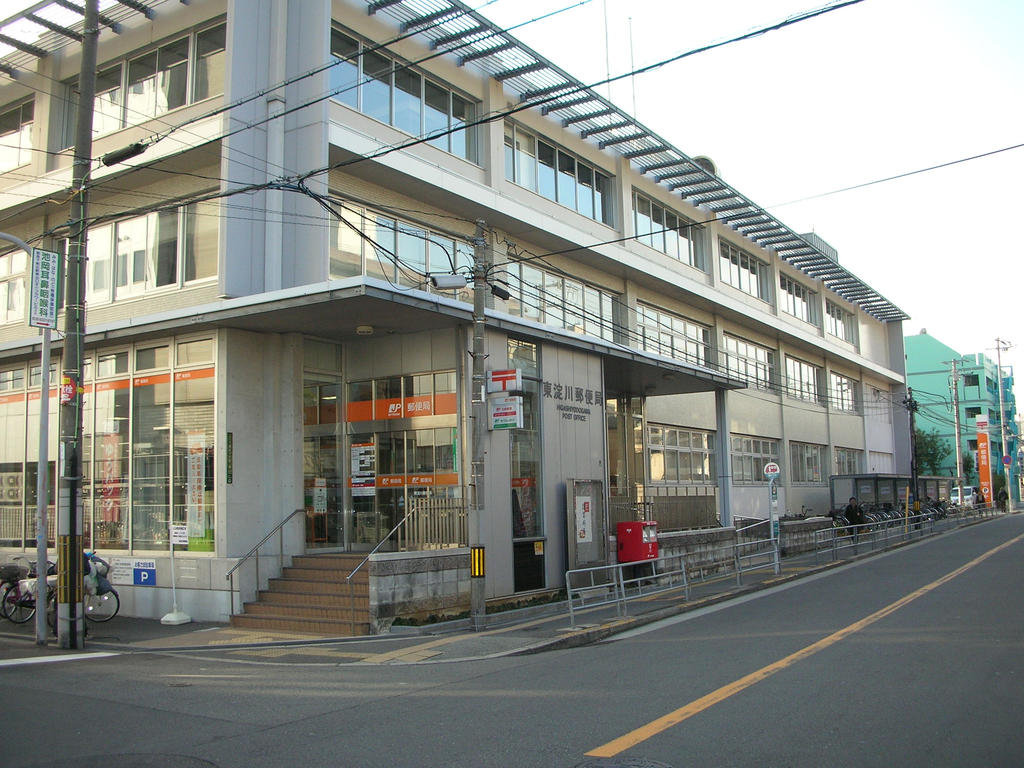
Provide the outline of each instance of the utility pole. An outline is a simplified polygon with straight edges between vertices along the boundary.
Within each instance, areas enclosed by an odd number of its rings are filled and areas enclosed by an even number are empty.
[[[957,368],[959,362],[956,358],[951,361],[952,370],[951,381],[955,435],[956,481],[956,486],[962,488],[963,486],[963,468],[961,434],[961,427],[959,409],[959,383],[960,375]]]
[[[66,287],[65,336],[63,367],[66,381],[61,382],[61,391],[67,386],[68,396],[61,396],[58,471],[57,525],[58,573],[58,642],[63,649],[84,648],[84,635],[82,603],[83,583],[82,515],[79,495],[82,470],[82,360],[83,356],[87,211],[86,188],[91,167],[93,114],[98,38],[98,0],[85,0],[75,148],[72,175],[72,194]],[[43,386],[48,387],[48,371],[43,371]]]
[[[914,500],[914,510],[916,513],[919,509],[918,486],[918,465],[916,451],[916,430],[915,415],[918,408],[918,404],[913,397],[912,388],[907,387],[907,397],[903,402],[908,410],[910,421],[911,455],[911,490]]]
[[[1001,362],[1001,353],[1004,349],[1009,350],[1013,345],[1009,342],[996,338],[997,366],[997,382],[999,401],[1000,427],[1001,442],[1000,461],[1004,476],[1005,486],[1008,494],[1010,487],[1011,464],[1006,463],[1007,449],[1007,434],[1005,412],[1003,377]]]
[[[485,222],[478,219],[474,236],[474,259],[473,272],[474,294],[472,357],[473,362],[472,379],[472,473],[473,497],[469,520],[469,540],[471,555],[471,624],[475,632],[485,628],[486,605],[485,550],[485,465],[487,432],[486,389],[485,314],[488,272],[492,261],[492,255],[485,236]]]

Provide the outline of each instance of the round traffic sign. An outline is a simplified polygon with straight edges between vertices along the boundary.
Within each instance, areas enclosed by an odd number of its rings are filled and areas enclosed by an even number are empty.
[[[1007,466],[1009,466],[1012,462],[1012,457],[1008,455],[1004,455],[1002,459],[1003,464]]]
[[[763,471],[766,478],[772,478],[778,477],[780,473],[780,468],[778,464],[774,462],[769,462],[764,465]]]

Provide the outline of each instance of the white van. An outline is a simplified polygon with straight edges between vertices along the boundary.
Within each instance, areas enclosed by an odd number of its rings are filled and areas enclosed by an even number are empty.
[[[962,488],[958,487],[952,487],[950,494],[950,503],[956,505],[968,508],[972,508],[974,504],[975,487],[971,486],[966,486]]]

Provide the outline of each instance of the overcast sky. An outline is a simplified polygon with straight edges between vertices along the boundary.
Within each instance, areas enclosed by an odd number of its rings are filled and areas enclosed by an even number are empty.
[[[1024,143],[1024,1],[1010,0],[867,0],[756,38],[699,54],[612,87],[612,101],[632,113],[634,90],[639,120],[689,155],[710,155],[724,180],[798,232],[814,231],[837,249],[841,263],[912,317],[903,325],[906,336],[924,329],[962,354],[992,351],[997,337],[1019,345],[1002,358],[1024,376],[1024,270],[1020,234],[1024,148],[901,179],[799,203],[792,201]],[[820,7],[797,0],[591,0],[574,9],[515,31],[518,38],[587,84],[606,77],[605,12],[607,7],[611,75],[630,71],[630,25],[635,68]],[[548,0],[498,0],[481,12],[506,27],[571,3]]]

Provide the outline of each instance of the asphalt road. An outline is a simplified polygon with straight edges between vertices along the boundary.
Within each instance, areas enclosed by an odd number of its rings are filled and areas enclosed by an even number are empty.
[[[698,766],[1024,766],[1024,566],[1024,516],[1017,515],[974,526],[767,591],[643,628],[599,645],[536,655],[442,664],[362,665],[275,663],[272,651],[257,659],[224,653],[133,654],[0,668],[7,727],[0,754],[4,766],[223,768],[273,766]]]

